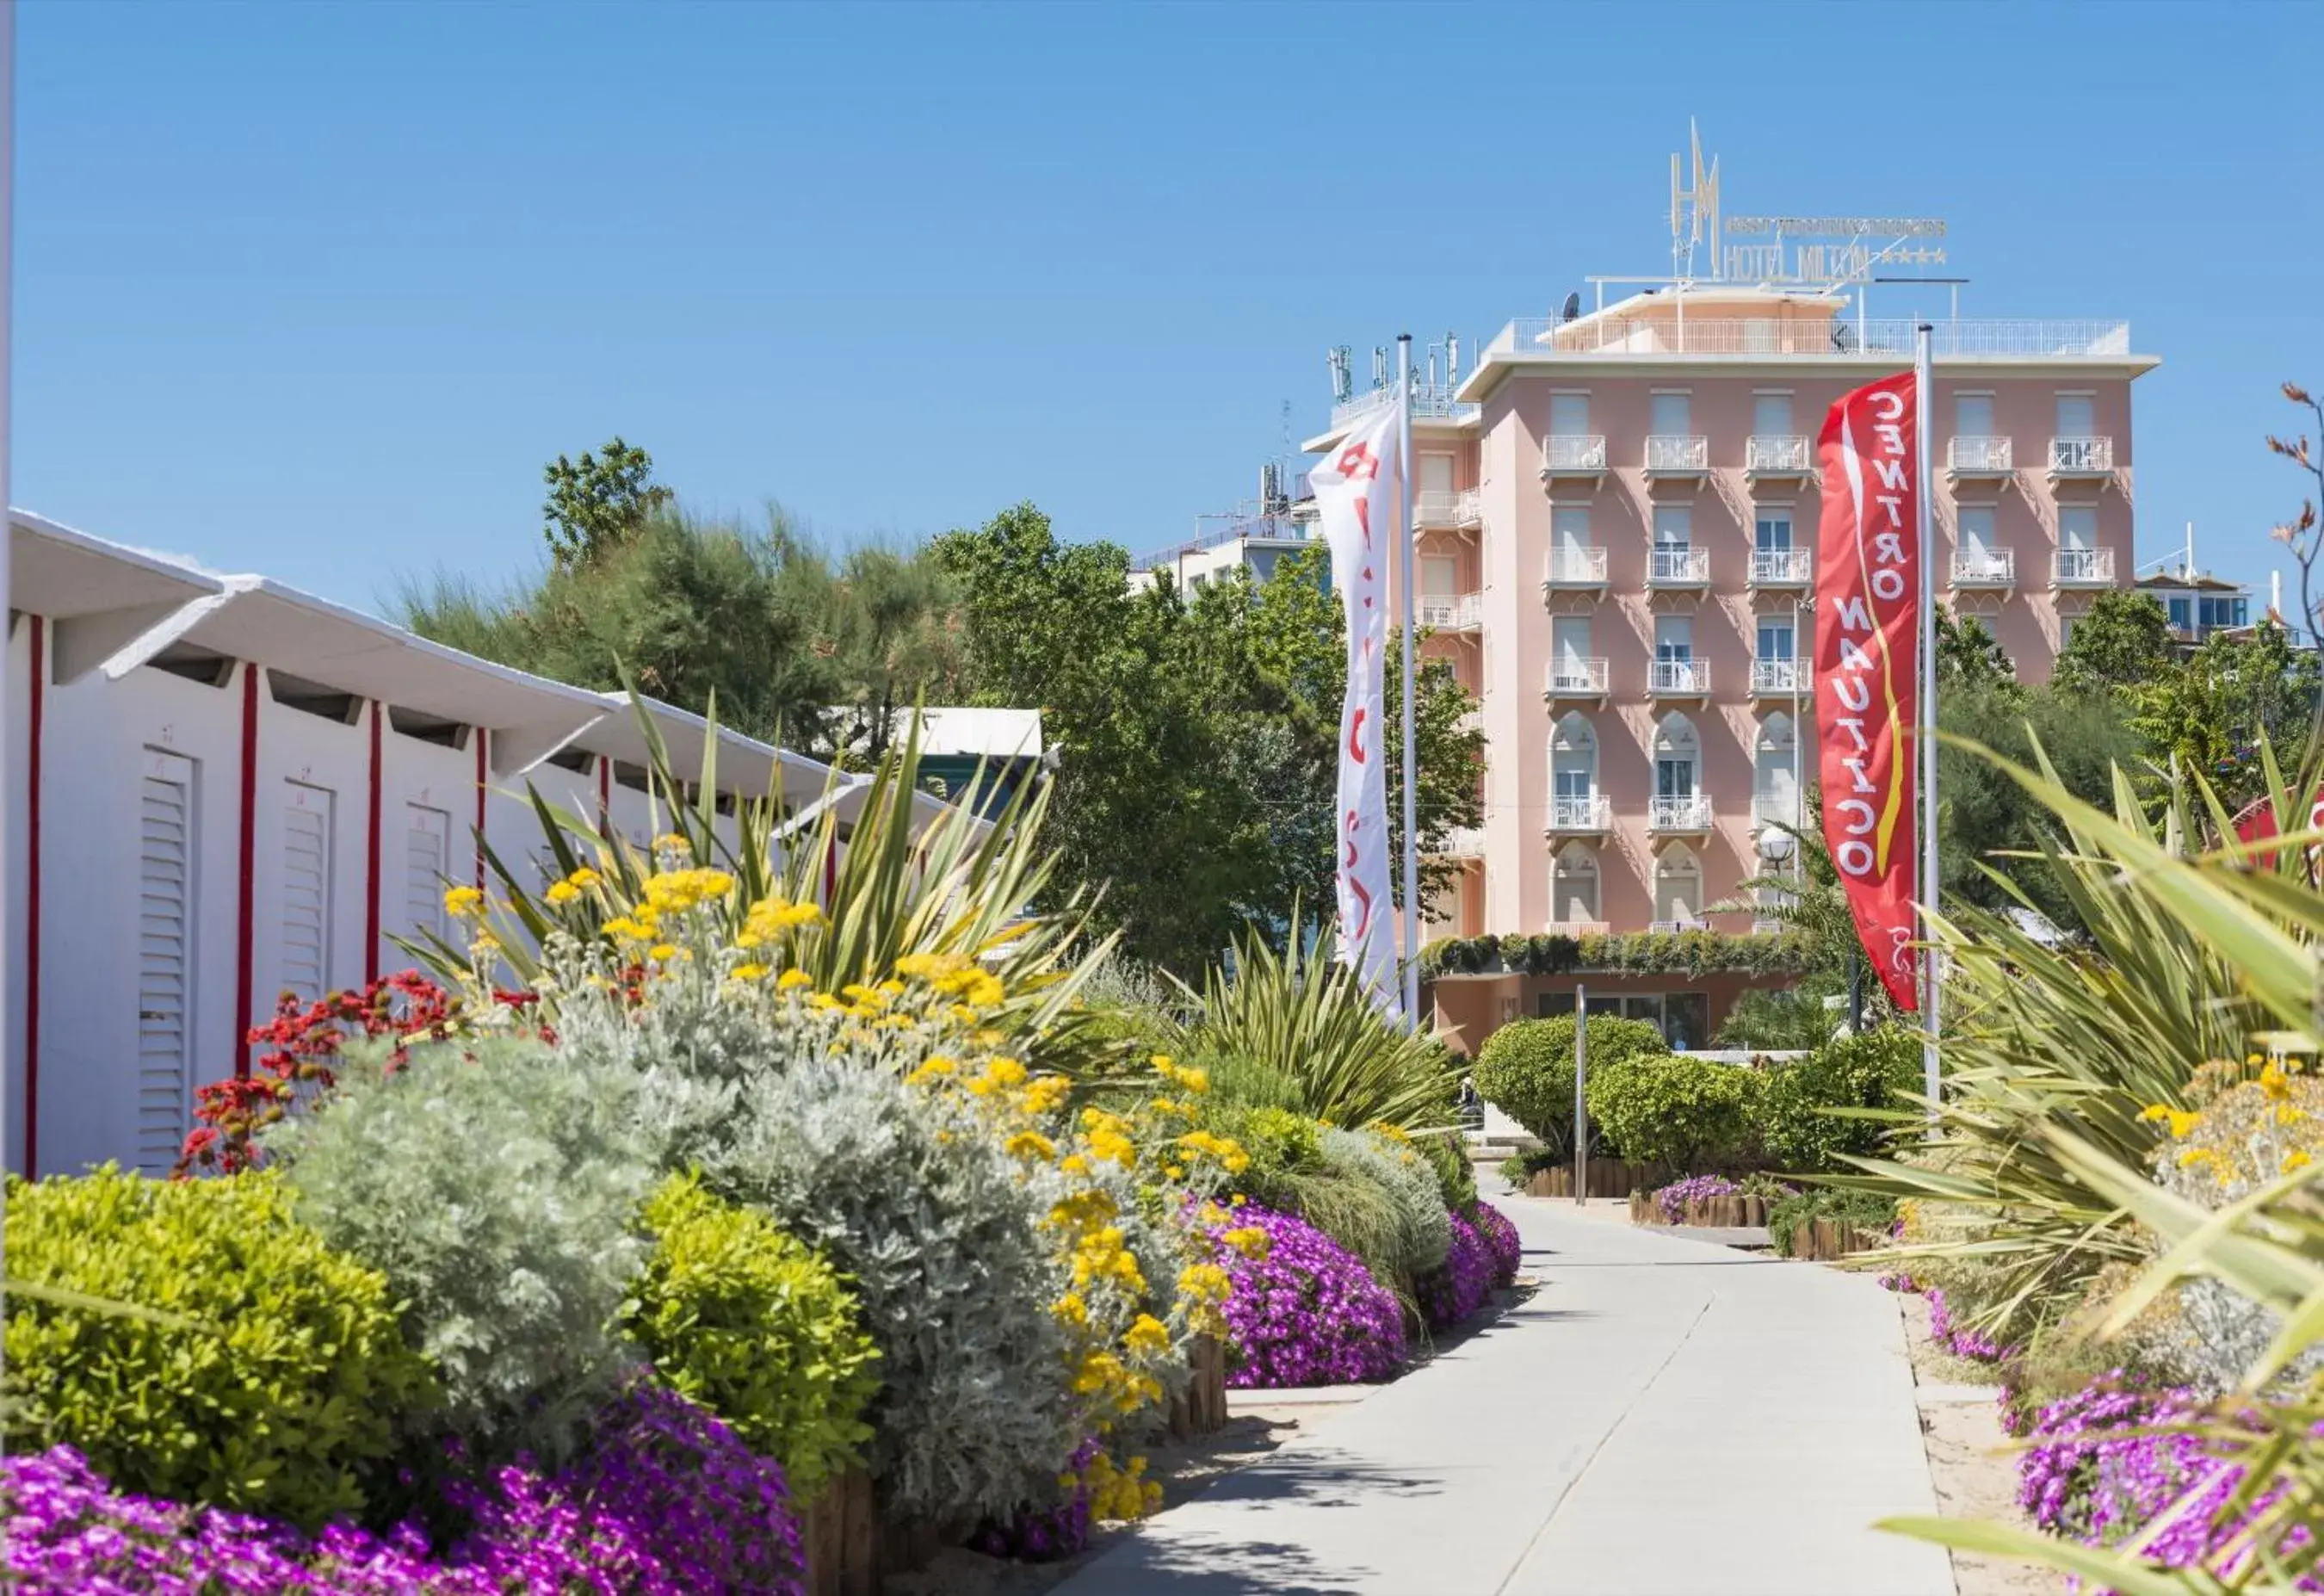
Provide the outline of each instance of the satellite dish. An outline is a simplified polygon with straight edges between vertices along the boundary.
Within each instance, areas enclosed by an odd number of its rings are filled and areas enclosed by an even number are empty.
[[[1579,318],[1581,311],[1580,295],[1577,291],[1569,293],[1563,304],[1560,319],[1566,322],[1573,321]]]

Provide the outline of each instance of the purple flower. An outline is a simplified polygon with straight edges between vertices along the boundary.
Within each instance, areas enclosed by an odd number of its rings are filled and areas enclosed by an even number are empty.
[[[1028,1562],[1053,1561],[1074,1555],[1087,1546],[1091,1527],[1091,1498],[1088,1485],[1080,1479],[1099,1453],[1100,1442],[1094,1437],[1084,1440],[1060,1472],[1075,1478],[1075,1483],[1061,1500],[1046,1506],[1021,1503],[1006,1522],[987,1518],[969,1542],[971,1549],[990,1556]]]
[[[1456,1213],[1451,1217],[1452,1241],[1445,1265],[1416,1282],[1422,1311],[1431,1329],[1442,1329],[1459,1324],[1478,1311],[1492,1293],[1496,1266],[1492,1254],[1474,1226]]]
[[[1240,1388],[1277,1388],[1360,1382],[1386,1379],[1402,1364],[1407,1352],[1402,1314],[1394,1295],[1380,1285],[1356,1257],[1302,1219],[1252,1204],[1236,1208],[1231,1220],[1208,1231],[1218,1263],[1227,1270],[1232,1287],[1222,1309],[1230,1332],[1228,1384]],[[1254,1259],[1217,1239],[1220,1230],[1259,1227],[1269,1239],[1265,1258]]]
[[[1516,1226],[1505,1214],[1480,1200],[1474,1204],[1471,1222],[1492,1258],[1494,1285],[1504,1287],[1513,1283],[1522,1264],[1523,1245]]]
[[[1664,1186],[1654,1193],[1654,1199],[1665,1224],[1680,1224],[1684,1218],[1689,1203],[1700,1199],[1741,1195],[1743,1187],[1720,1175],[1702,1175],[1689,1177]]]

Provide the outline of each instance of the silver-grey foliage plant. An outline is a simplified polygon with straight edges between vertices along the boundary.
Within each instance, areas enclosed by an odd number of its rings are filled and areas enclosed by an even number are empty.
[[[636,1107],[641,1084],[633,1073],[566,1058],[535,1041],[491,1038],[415,1047],[402,1066],[384,1074],[380,1049],[352,1053],[327,1110],[287,1120],[266,1134],[267,1150],[285,1165],[299,1215],[335,1246],[383,1272],[404,1307],[409,1333],[442,1379],[447,1426],[471,1440],[489,1462],[528,1451],[552,1466],[579,1439],[587,1420],[633,1364],[613,1324],[644,1257],[634,1215],[656,1173]]]
[[[1407,1277],[1414,1278],[1442,1267],[1448,1257],[1452,1238],[1451,1219],[1434,1173],[1419,1156],[1370,1133],[1326,1127],[1320,1134],[1320,1149],[1326,1166],[1342,1174],[1369,1181],[1385,1191],[1393,1202],[1398,1222],[1401,1262]]]

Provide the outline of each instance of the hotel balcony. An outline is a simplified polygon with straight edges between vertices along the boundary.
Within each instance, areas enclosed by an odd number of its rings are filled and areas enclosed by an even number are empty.
[[[1796,797],[1777,794],[1754,793],[1750,813],[1755,828],[1778,824],[1798,829],[1803,826],[1802,806]]]
[[[1748,586],[1755,590],[1803,590],[1812,584],[1815,551],[1806,549],[1754,550],[1751,558]]]
[[[1781,936],[1794,929],[1792,926],[1782,919],[1761,918],[1753,919],[1751,925],[1751,934],[1755,936]]]
[[[1651,550],[1647,575],[1649,588],[1662,590],[1699,589],[1708,586],[1710,579],[1710,550],[1702,549],[1658,547]]]
[[[2052,586],[2061,589],[2112,586],[2115,581],[2115,551],[2108,549],[2065,548],[2058,550],[2054,560]]]
[[[1563,920],[1553,922],[1548,926],[1548,934],[1578,938],[1591,936],[1605,936],[1610,934],[1610,923],[1601,920]]]
[[[1709,696],[1711,674],[1706,661],[1691,660],[1656,660],[1650,665],[1649,691],[1655,697],[1704,698]]]
[[[1745,469],[1747,479],[1799,481],[1816,475],[1812,439],[1805,436],[1753,435],[1746,439]]]
[[[2014,550],[2006,549],[1985,549],[1957,551],[1952,559],[1951,584],[1955,589],[1979,590],[2007,590],[2015,587]]]
[[[1754,698],[1788,698],[1810,692],[1812,670],[1807,661],[1796,659],[1757,659],[1753,661],[1750,677],[1750,693]]]
[[[1480,827],[1458,827],[1450,832],[1439,858],[1471,859],[1482,857],[1484,853],[1484,837]]]
[[[1550,705],[1591,701],[1602,702],[1608,695],[1608,662],[1604,658],[1570,658],[1553,660],[1547,672],[1544,700]]]
[[[1423,627],[1443,632],[1471,632],[1481,625],[1481,593],[1442,595],[1423,594],[1417,596],[1416,606],[1418,623]]]
[[[1649,924],[1649,932],[1656,934],[1672,934],[1708,932],[1711,928],[1708,920],[1699,917],[1686,918],[1653,920]]]
[[[2101,480],[2111,476],[2115,466],[2111,437],[2056,438],[2050,441],[2048,475],[2053,483],[2063,480]]]
[[[1656,797],[1649,800],[1648,831],[1662,837],[1708,834],[1712,827],[1712,802],[1706,794],[1681,797]]]
[[[2014,476],[2013,444],[2008,437],[1959,436],[1950,439],[1947,447],[1946,471],[1949,479],[1955,482],[1980,480],[1997,481]]]
[[[1604,548],[1569,545],[1554,545],[1549,549],[1544,584],[1545,596],[1555,592],[1601,591],[1607,586],[1608,554]]]
[[[1605,436],[1599,434],[1551,435],[1544,438],[1541,478],[1545,484],[1561,478],[1595,481],[1603,477],[1607,470],[1608,454]]]
[[[1423,490],[1416,495],[1413,521],[1415,530],[1450,529],[1471,530],[1481,525],[1481,497],[1480,490],[1473,488],[1460,490]]]
[[[1611,816],[1610,800],[1603,795],[1553,798],[1548,830],[1553,835],[1601,835],[1610,829]]]
[[[1698,435],[1650,435],[1646,438],[1644,466],[1646,475],[1650,477],[1700,478],[1707,475],[1710,466],[1707,438]]]

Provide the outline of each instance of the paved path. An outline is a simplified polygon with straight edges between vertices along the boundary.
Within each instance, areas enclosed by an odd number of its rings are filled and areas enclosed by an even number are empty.
[[[1542,1287],[1529,1301],[1430,1363],[1143,1527],[1056,1590],[1060,1596],[1953,1596],[1946,1554],[1865,1527],[1884,1513],[1935,1511],[1895,1300],[1868,1279],[1582,1218],[1556,1202],[1505,1197]]]

